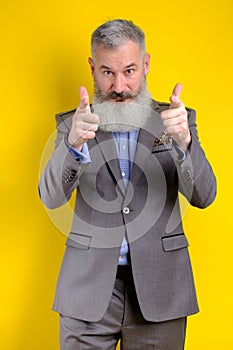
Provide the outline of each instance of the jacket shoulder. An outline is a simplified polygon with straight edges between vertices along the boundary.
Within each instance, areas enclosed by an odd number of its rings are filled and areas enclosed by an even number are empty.
[[[56,117],[56,124],[57,128],[64,128],[64,127],[69,130],[71,127],[72,122],[72,118],[76,110],[77,109],[72,109],[74,110],[68,110],[70,111],[63,112],[56,114],[55,119]]]
[[[153,99],[152,102],[152,108],[157,111],[159,112],[163,112],[161,111],[168,109],[170,105],[169,103],[157,101]],[[185,106],[185,107],[188,112],[188,116],[190,116],[192,114],[196,114],[195,110],[189,107]]]
[[[71,116],[72,118],[74,114],[76,110],[77,109],[73,109],[65,112],[63,112],[56,114],[55,119],[56,117],[56,121],[58,125],[61,123],[66,123],[68,119],[70,119]]]

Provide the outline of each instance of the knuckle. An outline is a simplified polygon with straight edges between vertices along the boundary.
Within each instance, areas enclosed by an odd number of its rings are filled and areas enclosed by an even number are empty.
[[[98,125],[100,119],[98,115],[95,115],[95,120]]]
[[[165,116],[165,111],[162,111],[160,114],[161,118],[163,119]]]

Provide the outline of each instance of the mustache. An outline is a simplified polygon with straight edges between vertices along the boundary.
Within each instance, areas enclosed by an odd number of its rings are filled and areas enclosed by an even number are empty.
[[[125,91],[119,93],[115,91],[113,91],[105,95],[101,94],[101,96],[98,96],[101,100],[102,101],[116,100],[118,102],[122,102],[127,99],[132,99],[136,98],[138,94],[132,93]]]

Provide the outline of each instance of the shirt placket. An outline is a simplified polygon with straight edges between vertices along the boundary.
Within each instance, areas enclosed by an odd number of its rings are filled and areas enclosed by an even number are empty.
[[[130,171],[129,166],[130,166],[129,161],[129,143],[128,132],[125,137],[120,138],[119,153],[120,165],[122,178],[126,187],[127,188],[130,175],[129,172]]]

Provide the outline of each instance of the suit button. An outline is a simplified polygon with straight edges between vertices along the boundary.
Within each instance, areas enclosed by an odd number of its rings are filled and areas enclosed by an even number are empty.
[[[123,210],[124,215],[125,214],[129,214],[130,210],[128,207],[124,207]]]

